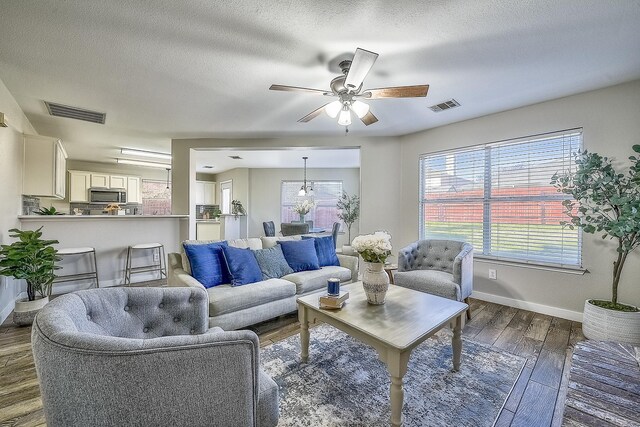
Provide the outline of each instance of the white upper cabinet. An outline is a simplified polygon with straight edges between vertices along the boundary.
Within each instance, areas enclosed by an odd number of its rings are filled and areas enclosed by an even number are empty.
[[[216,204],[216,182],[200,181],[196,181],[195,192],[195,205],[212,205]]]
[[[42,197],[49,197],[61,199],[65,198],[66,178],[66,161],[67,155],[60,140],[56,138],[32,135],[25,135],[24,144],[23,194],[28,195]]]
[[[112,189],[126,189],[127,187],[127,177],[125,176],[117,176],[111,175],[109,180],[110,184],[109,187]]]
[[[141,204],[142,202],[141,177],[135,177],[129,176],[131,177],[126,177],[127,181],[127,203],[136,203]]]
[[[91,175],[89,172],[75,171],[69,171],[69,183],[70,187],[69,192],[69,202],[88,202],[88,191],[91,186],[91,180],[90,182]]]
[[[110,178],[111,177],[107,174],[99,173],[91,173],[90,182],[92,188],[109,188]]]

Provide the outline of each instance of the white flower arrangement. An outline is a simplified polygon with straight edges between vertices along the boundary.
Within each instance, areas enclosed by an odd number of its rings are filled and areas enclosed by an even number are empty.
[[[385,231],[378,231],[372,234],[357,236],[353,241],[351,245],[362,257],[365,262],[384,263],[391,254],[392,247],[391,242],[391,235]]]
[[[316,204],[314,201],[306,199],[305,199],[301,201],[297,201],[293,208],[295,212],[299,214],[300,215],[306,215]]]

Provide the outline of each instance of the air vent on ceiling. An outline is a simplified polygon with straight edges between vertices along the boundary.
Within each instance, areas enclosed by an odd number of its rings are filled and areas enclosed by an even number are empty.
[[[103,124],[105,123],[106,115],[107,114],[75,107],[68,106],[50,102],[44,101],[50,115],[54,116],[86,121],[94,123]]]
[[[213,169],[213,166],[209,165],[204,165],[203,168],[206,169]]]
[[[239,157],[241,156],[234,155],[232,156],[228,156],[232,159],[238,160],[243,158]]]
[[[460,106],[460,103],[454,99],[450,99],[450,100],[428,107],[434,112],[439,112]]]

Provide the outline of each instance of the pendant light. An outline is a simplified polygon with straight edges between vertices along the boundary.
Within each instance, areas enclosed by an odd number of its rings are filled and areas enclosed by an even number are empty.
[[[306,157],[303,157],[304,163],[304,178],[303,185],[298,193],[298,196],[313,196],[313,189],[311,185],[307,186],[307,181],[306,177],[307,165],[306,167],[308,157],[304,156]]]

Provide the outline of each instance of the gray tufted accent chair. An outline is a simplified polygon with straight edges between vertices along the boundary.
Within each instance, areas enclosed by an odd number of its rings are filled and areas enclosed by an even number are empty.
[[[419,240],[400,250],[398,257],[398,270],[394,275],[394,283],[400,286],[451,299],[468,303],[468,298],[471,294],[473,289],[473,248],[471,244],[459,241],[437,240]],[[470,310],[467,310],[467,317],[470,318]]]
[[[178,425],[275,426],[278,422],[278,386],[259,368],[259,343],[256,334],[250,331],[224,331],[217,327],[208,329],[208,297],[206,291],[195,288],[105,288],[81,291],[61,296],[50,302],[36,315],[32,329],[32,346],[46,420],[49,426],[104,426],[123,425],[174,426]]]

